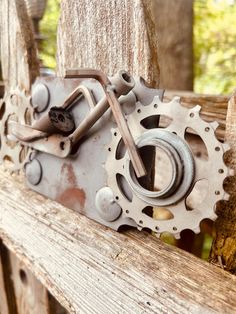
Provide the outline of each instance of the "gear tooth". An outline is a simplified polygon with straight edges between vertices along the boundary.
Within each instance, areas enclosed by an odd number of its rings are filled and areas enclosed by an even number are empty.
[[[169,104],[171,106],[181,106],[180,101],[180,97],[176,96],[175,96],[166,104]]]
[[[197,112],[200,112],[201,108],[201,106],[199,105],[194,106],[191,110],[191,111]]]
[[[136,104],[136,108],[140,108],[143,107],[142,103],[139,101],[137,101]]]
[[[180,237],[180,233],[173,233],[173,235],[177,241],[178,240],[182,237]]]
[[[161,234],[162,233],[158,233],[154,232],[154,235],[158,238],[160,238]]]
[[[139,225],[137,225],[137,229],[140,231],[142,231],[142,227]]]
[[[219,125],[220,124],[216,121],[214,121],[210,123],[211,126],[215,131]]]
[[[222,144],[223,146],[224,152],[228,151],[230,149],[230,145],[226,142]]]
[[[226,192],[225,191],[223,198],[223,200],[229,201],[230,195],[231,194],[229,194]]]
[[[213,212],[210,218],[213,222],[214,221],[219,217],[214,213]]]
[[[228,176],[234,176],[235,174],[235,173],[234,169],[230,168],[228,170]]]
[[[176,102],[180,104],[181,97],[179,96],[173,96],[175,97],[171,100],[174,102]]]
[[[153,100],[152,105],[154,104],[158,104],[158,105],[162,104],[162,102],[159,96],[157,95],[158,96],[154,96]]]
[[[199,226],[198,226],[193,229],[193,230],[195,234],[199,234],[200,232],[201,231]]]
[[[211,123],[207,123],[199,117],[199,113],[202,107],[198,105],[190,109],[181,106],[179,97],[174,97],[167,103],[162,102],[159,96],[155,96],[151,104],[144,106],[139,102],[136,103],[136,109],[130,114],[133,120],[137,118],[136,122],[140,124],[140,120],[147,117],[153,113],[156,107],[160,109],[162,114],[167,113],[173,118],[173,113],[178,112],[178,108],[181,116],[183,114],[183,123],[189,123],[193,117],[194,123],[199,123],[199,129],[203,132],[205,127],[206,134],[209,128],[211,131],[206,138],[207,140],[209,135],[214,136],[213,132],[219,125],[217,121]],[[192,219],[195,219],[195,228],[191,228],[191,223],[185,226],[186,229],[192,229],[196,234],[200,232],[200,228],[198,224],[200,223],[201,219],[206,218],[216,220],[217,216],[214,212],[213,205],[221,199],[227,200],[229,196],[225,193],[221,187],[219,187],[220,194],[216,193],[212,197],[213,206],[210,213],[203,217],[205,203],[201,207],[198,213],[196,210],[196,215],[191,215]],[[151,228],[152,223],[142,221],[142,209],[138,202],[132,200],[131,204],[127,204],[127,208],[136,204],[140,216],[134,216],[130,210],[129,218],[134,220],[137,225],[137,229],[140,231],[147,228],[152,229],[154,235],[159,238],[163,233],[159,231],[164,229],[160,223],[159,229]],[[223,182],[225,175],[234,175],[234,171],[226,167],[223,162],[223,152],[229,150],[229,145],[221,143],[215,138],[216,146],[213,146],[213,151],[221,151],[217,153],[219,157],[219,164],[218,173],[220,174],[218,178]],[[170,225],[165,227],[176,239],[180,239],[180,232],[183,228],[182,227],[181,216],[177,216],[176,222],[170,222]],[[108,154],[109,164],[109,168],[107,173],[108,177],[112,175],[113,180],[117,170],[115,169],[114,154]],[[176,131],[179,136],[178,129],[174,130],[175,122],[174,120],[167,128],[167,130]],[[117,144],[117,139],[113,136],[111,145],[113,152]],[[125,198],[122,205],[125,207]],[[175,110],[171,110],[171,106],[173,106]],[[204,137],[203,139],[206,145],[207,143]],[[110,180],[109,178],[109,183],[115,184]],[[117,182],[115,189],[118,189]],[[137,111],[141,108],[141,113]],[[177,227],[172,228],[173,224]],[[111,130],[115,133],[114,129]],[[168,109],[165,109],[166,105]]]
[[[138,110],[140,110],[141,109],[142,111],[144,106],[140,103],[142,102],[136,102],[136,108],[132,114],[135,113],[136,114]],[[128,114],[127,117],[129,116]]]

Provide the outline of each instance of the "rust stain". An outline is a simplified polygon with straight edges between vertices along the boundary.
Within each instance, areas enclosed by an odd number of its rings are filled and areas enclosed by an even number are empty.
[[[58,195],[55,200],[67,207],[80,212],[81,213],[83,213],[84,208],[86,199],[86,195],[84,191],[84,190],[79,188],[72,164],[70,163],[64,163],[61,168],[61,174],[63,178],[64,177],[66,182],[61,182],[61,184],[58,188]]]
[[[76,176],[74,172],[74,170],[72,164],[70,164],[65,163],[62,165],[61,172],[62,176],[65,172],[66,174],[67,180],[70,185],[75,186],[77,182],[76,181]]]
[[[56,200],[57,201],[67,207],[75,210],[81,212],[79,213],[83,213],[84,205],[85,205],[86,195],[83,189],[75,188],[68,188],[57,197]]]

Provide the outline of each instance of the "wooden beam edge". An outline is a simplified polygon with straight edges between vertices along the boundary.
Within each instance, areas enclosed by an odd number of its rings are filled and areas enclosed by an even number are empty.
[[[231,313],[236,307],[236,278],[218,268],[211,265],[187,253],[163,243],[148,234],[131,231],[121,234],[113,231],[71,211],[55,202],[51,201],[36,193],[27,189],[19,176],[11,176],[1,168],[0,173],[0,236],[9,249],[14,252],[62,305],[71,313],[97,311],[113,313],[121,312],[150,313],[161,312],[196,313],[201,312],[208,313],[217,312],[221,310],[225,313]]]

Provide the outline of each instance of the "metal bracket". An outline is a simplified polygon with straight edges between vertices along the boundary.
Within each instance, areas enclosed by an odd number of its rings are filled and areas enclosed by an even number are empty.
[[[42,151],[59,156],[67,157],[70,153],[74,144],[75,146],[94,124],[105,112],[110,107],[111,109],[129,154],[133,166],[136,173],[137,177],[142,177],[147,174],[141,158],[135,144],[117,98],[122,95],[126,95],[134,87],[135,83],[132,77],[126,71],[120,71],[113,77],[109,80],[103,73],[97,70],[68,70],[66,76],[68,78],[95,78],[100,82],[104,90],[105,95],[95,107],[90,91],[84,87],[76,88],[73,92],[60,107],[61,111],[58,116],[53,121],[53,113],[51,110],[49,114],[43,117],[32,126],[32,132],[36,137],[34,141],[33,134],[32,135],[29,142],[27,134],[29,127],[26,127],[24,132],[24,126],[19,125],[19,130],[16,124],[12,127],[11,132],[13,136],[22,143],[38,150],[41,148]],[[76,98],[82,94],[90,104],[90,105],[94,105],[89,114],[75,130],[75,131],[66,138],[61,136],[48,136],[51,133],[60,131],[64,131],[65,127],[65,122],[73,120],[65,116],[67,108],[71,105]],[[42,133],[40,133],[40,139],[38,138],[39,134],[35,130],[43,131],[44,133],[48,133],[46,141],[41,141]],[[61,117],[61,121],[57,120]]]

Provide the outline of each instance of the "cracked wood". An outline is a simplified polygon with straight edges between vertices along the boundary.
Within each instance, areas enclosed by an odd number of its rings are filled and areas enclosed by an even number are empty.
[[[162,243],[157,239],[145,233],[130,231],[123,234],[115,232],[88,219],[74,212],[27,189],[18,176],[11,176],[0,168],[0,235],[5,243],[27,266],[32,272],[67,309],[71,313],[166,313],[233,313],[236,306],[236,278],[218,268],[213,266],[178,249]]]

